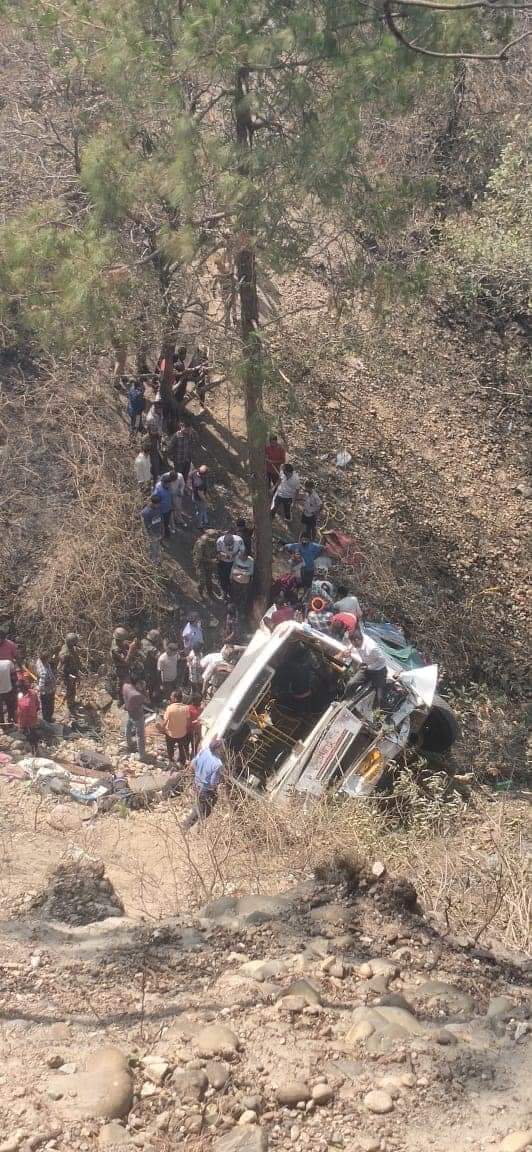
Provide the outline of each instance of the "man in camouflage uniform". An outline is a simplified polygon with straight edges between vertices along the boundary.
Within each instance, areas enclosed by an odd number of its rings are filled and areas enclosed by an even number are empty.
[[[198,578],[198,590],[201,595],[205,591],[209,597],[213,595],[212,579],[213,565],[217,558],[216,543],[219,533],[216,529],[207,529],[195,543],[192,554],[193,565]]]

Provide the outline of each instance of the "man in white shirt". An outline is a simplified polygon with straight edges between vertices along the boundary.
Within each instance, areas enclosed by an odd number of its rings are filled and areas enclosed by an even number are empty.
[[[218,574],[222,590],[226,598],[229,599],[231,591],[231,571],[234,561],[239,554],[244,551],[244,545],[241,537],[230,532],[226,532],[217,539],[216,548],[218,567]]]
[[[285,520],[290,523],[292,516],[292,507],[294,499],[297,497],[300,486],[300,480],[298,475],[294,470],[293,465],[287,463],[281,466],[279,482],[275,490],[271,506],[272,520],[278,512],[282,509],[284,513]]]
[[[230,577],[231,587],[231,596],[234,604],[246,614],[249,607],[251,590],[254,573],[254,558],[249,554],[244,546],[241,552],[235,559],[232,565]]]
[[[16,672],[14,663],[9,659],[0,659],[0,723],[4,724],[4,707],[6,710],[9,723],[14,724],[16,716],[17,695],[16,690]]]
[[[172,470],[169,474],[171,478],[168,487],[171,494],[172,504],[172,522],[174,530],[177,526],[186,527],[186,522],[183,516],[182,508],[185,489],[185,481],[183,475],[179,472]]]
[[[157,666],[161,679],[161,684],[163,695],[165,696],[169,695],[176,685],[178,668],[179,656],[178,645],[167,642],[165,646],[165,651],[158,657]]]
[[[134,463],[134,470],[136,481],[143,492],[147,491],[149,487],[151,491],[152,481],[150,446],[149,442],[144,442],[141,450],[136,457]]]
[[[377,707],[381,706],[387,682],[387,674],[386,663],[383,653],[375,641],[361,632],[357,631],[351,636],[351,654],[353,660],[362,665],[362,669],[350,682],[349,688],[363,682],[365,678],[371,683],[375,690],[376,701]]]
[[[214,675],[218,672],[228,672],[232,670],[232,665],[230,659],[234,651],[233,647],[229,645],[224,645],[222,649],[219,651],[206,654],[201,660],[203,692],[208,687]]]
[[[311,479],[305,482],[301,519],[302,523],[311,540],[315,539],[316,533],[317,522],[322,502],[315,490],[314,483]]]

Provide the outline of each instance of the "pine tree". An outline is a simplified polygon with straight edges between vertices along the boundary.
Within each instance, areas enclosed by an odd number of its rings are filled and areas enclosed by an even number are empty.
[[[78,347],[106,339],[116,348],[118,371],[147,314],[157,313],[167,335],[163,350],[170,354],[186,302],[202,293],[202,271],[211,257],[221,256],[235,280],[240,316],[239,366],[244,389],[251,491],[257,543],[257,569],[260,592],[265,597],[271,580],[271,531],[264,465],[265,420],[262,388],[268,369],[261,337],[257,268],[268,276],[295,268],[316,239],[316,223],[327,228],[328,217],[354,233],[375,207],[364,170],[363,113],[365,106],[389,113],[420,97],[430,64],[401,45],[386,11],[357,0],[180,0],[123,0],[118,7],[109,0],[64,0],[60,7],[48,0],[20,0],[11,16],[46,40],[54,73],[90,81],[90,101],[80,85],[77,134],[72,159],[77,179],[77,197],[35,207],[4,230],[3,325],[28,327],[57,346],[69,341]],[[444,14],[438,25],[423,5],[408,12],[410,38],[424,34],[428,50],[473,50],[479,36],[469,12],[456,21]],[[31,269],[27,260],[35,244],[38,258]],[[443,85],[450,67],[444,62],[439,67]],[[81,224],[77,216],[80,200],[85,208]],[[508,17],[497,14],[486,17],[494,22]]]

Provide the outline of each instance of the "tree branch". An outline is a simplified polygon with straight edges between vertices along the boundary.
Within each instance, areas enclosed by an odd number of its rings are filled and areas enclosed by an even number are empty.
[[[391,12],[392,0],[384,0],[383,13],[386,25],[397,41],[409,50],[429,57],[442,59],[492,61],[506,61],[509,50],[530,36],[532,32],[528,31],[523,33],[506,44],[495,54],[487,54],[456,52],[442,52],[421,47],[406,38],[395,22],[400,14]],[[418,7],[435,9],[441,11],[466,9],[473,7],[483,7],[494,11],[500,5],[493,5],[487,0],[470,0],[466,4],[444,5],[433,3],[428,0],[405,0],[404,6],[414,8]]]

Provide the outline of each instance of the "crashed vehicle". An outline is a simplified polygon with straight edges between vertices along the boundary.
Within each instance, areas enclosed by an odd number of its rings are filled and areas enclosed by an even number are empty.
[[[393,627],[367,624],[362,627],[379,645],[386,661],[388,683],[380,708],[376,707],[374,688],[365,677],[355,687],[351,683],[361,664],[352,662],[348,646],[316,628],[290,620],[279,624],[272,632],[261,625],[231,673],[215,693],[202,713],[203,744],[221,736],[234,759],[235,771],[245,785],[266,792],[274,800],[295,792],[317,797],[328,790],[352,797],[370,794],[382,781],[387,766],[411,744],[428,753],[448,751],[459,732],[451,708],[436,693],[438,666],[424,664],[415,649],[405,648],[403,635]],[[303,709],[290,693],[291,681],[303,664],[310,669],[311,692]]]

